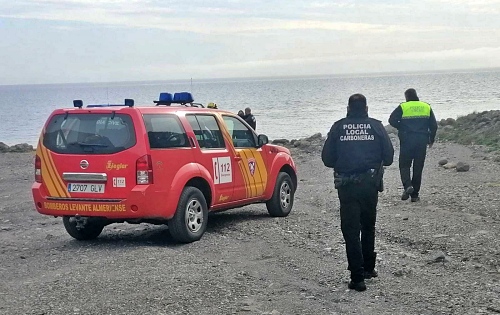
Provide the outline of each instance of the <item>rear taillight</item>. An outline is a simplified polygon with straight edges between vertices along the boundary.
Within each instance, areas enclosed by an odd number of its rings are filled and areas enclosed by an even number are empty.
[[[41,164],[42,164],[41,161],[40,157],[37,155],[36,154],[35,161],[35,181],[39,183],[43,182],[42,181]]]
[[[136,163],[137,185],[143,185],[152,184],[153,182],[153,171],[152,167],[151,156],[149,155],[144,155],[137,160]]]

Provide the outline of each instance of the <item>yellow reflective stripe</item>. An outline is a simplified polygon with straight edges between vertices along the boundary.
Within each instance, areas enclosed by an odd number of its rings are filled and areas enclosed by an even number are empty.
[[[263,184],[258,186],[258,189],[257,194],[259,195],[263,195],[266,188],[267,182],[267,169],[264,160],[263,160],[261,152],[257,151],[257,149],[252,149],[251,151],[256,161],[256,167],[259,175],[260,181]]]
[[[51,154],[47,149],[47,153],[49,160],[49,162],[51,166],[55,176],[56,187],[57,185],[62,193],[63,197],[70,197],[69,192],[68,192],[64,183],[62,180],[60,175],[56,167]]]
[[[248,198],[249,198],[250,194],[251,194],[249,182],[248,184],[248,180],[246,172],[245,174],[245,169],[243,163],[243,159],[238,162],[238,164],[244,183],[246,193],[245,197]]]
[[[402,118],[404,119],[413,118],[417,118],[430,117],[430,113],[431,109],[430,105],[424,102],[418,101],[410,101],[401,104],[402,112]]]
[[[46,187],[50,196],[55,197],[61,197],[61,196],[55,185],[52,177],[52,173],[50,167],[48,166],[48,162],[45,154],[47,153],[45,151],[42,147],[40,151],[41,152],[41,156],[40,157],[42,164],[42,180]]]
[[[255,180],[251,174],[250,173],[248,165],[248,156],[246,151],[248,151],[247,149],[243,149],[240,154],[241,154],[244,162],[244,170],[247,176],[248,180],[248,185],[250,189],[250,197],[252,197],[256,196],[256,193]]]

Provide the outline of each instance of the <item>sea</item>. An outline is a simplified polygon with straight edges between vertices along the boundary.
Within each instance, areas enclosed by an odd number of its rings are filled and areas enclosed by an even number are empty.
[[[350,95],[360,93],[366,96],[370,116],[380,120],[386,125],[390,114],[404,99],[404,91],[409,88],[415,88],[421,100],[430,103],[437,119],[455,118],[474,112],[500,109],[500,69],[439,72],[350,75],[225,79],[199,79],[160,81],[21,85],[0,85],[0,141],[10,145],[21,143],[36,145],[42,127],[50,113],[55,109],[73,107],[73,100],[80,99],[86,104],[123,104],[125,98],[133,98],[137,107],[154,105],[153,101],[158,99],[160,92],[191,92],[196,102],[206,105],[210,102],[215,102],[219,108],[233,112],[250,107],[257,120],[257,133],[266,135],[271,139],[285,138],[294,139],[305,137],[318,133],[326,135],[333,123],[346,116],[347,102]]]

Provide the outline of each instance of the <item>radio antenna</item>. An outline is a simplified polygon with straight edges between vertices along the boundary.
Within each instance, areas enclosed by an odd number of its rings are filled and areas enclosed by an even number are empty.
[[[192,81],[192,76],[190,82],[191,88],[190,86],[191,92],[193,92]]]

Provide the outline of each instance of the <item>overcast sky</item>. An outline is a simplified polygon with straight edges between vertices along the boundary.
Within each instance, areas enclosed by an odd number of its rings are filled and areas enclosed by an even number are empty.
[[[361,1],[231,0],[0,0],[0,84],[130,81],[296,75],[333,74],[483,68],[500,67],[500,0],[425,0],[391,1],[365,0]]]

